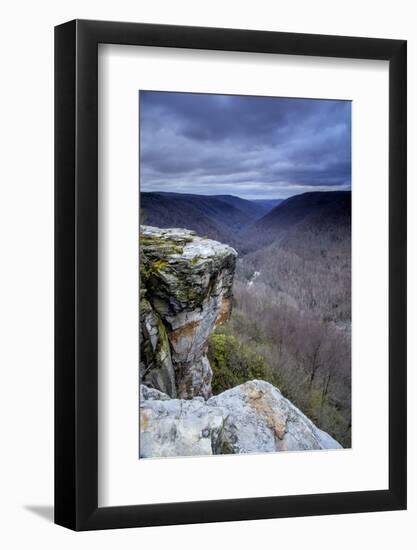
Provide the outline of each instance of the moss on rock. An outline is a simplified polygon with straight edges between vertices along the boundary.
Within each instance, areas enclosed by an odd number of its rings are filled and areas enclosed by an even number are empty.
[[[216,325],[228,319],[231,308],[231,293],[237,254],[230,246],[207,239],[202,239],[190,231],[175,229],[159,229],[142,225],[140,239],[140,260],[141,288],[145,289],[144,296],[152,310],[159,320],[155,329],[159,334],[158,347],[154,344],[153,351],[154,355],[160,354],[160,358],[145,358],[147,371],[155,370],[157,361],[164,359],[168,348],[176,379],[176,387],[181,389],[181,397],[192,397],[196,395],[209,396],[211,392],[211,369],[206,357],[207,343],[209,337]],[[148,306],[144,303],[143,310],[147,311]],[[153,387],[160,389],[154,380]],[[194,327],[191,334],[189,327]]]

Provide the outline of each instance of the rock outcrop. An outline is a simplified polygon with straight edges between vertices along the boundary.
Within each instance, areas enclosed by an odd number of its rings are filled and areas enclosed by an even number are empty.
[[[237,255],[234,249],[221,243],[197,236],[194,232],[181,229],[161,229],[141,225],[140,244],[140,349],[140,456],[144,458],[153,457],[252,453],[341,448],[334,439],[319,429],[272,385],[264,381],[252,380],[213,397],[211,389],[212,372],[207,355],[208,338],[216,326],[228,320],[231,312],[232,286]]]
[[[208,338],[216,326],[223,323],[229,318],[231,310],[232,286],[237,254],[231,247],[209,239],[198,237],[194,232],[183,229],[162,229],[141,225],[140,239],[141,273],[140,304],[140,315],[141,379],[144,384],[161,391],[173,398],[177,397],[188,399],[198,396],[208,399],[211,395],[211,383],[212,373],[206,353]]]
[[[306,416],[281,394],[279,390],[265,381],[253,380],[224,392],[205,401],[201,396],[189,400],[174,399],[156,390],[141,386],[140,416],[140,457],[145,458],[152,457],[252,453],[328,449],[337,449],[342,447],[331,436],[317,428]]]

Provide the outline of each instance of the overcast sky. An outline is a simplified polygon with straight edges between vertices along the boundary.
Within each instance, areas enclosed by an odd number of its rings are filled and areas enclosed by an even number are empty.
[[[255,97],[140,91],[140,170],[142,191],[166,191],[212,195],[217,194],[233,194],[247,199],[262,198],[282,198],[308,191],[351,189],[351,103],[346,101]]]

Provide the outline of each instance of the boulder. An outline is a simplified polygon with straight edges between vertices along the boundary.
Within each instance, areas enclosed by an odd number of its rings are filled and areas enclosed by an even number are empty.
[[[194,232],[183,229],[162,229],[141,225],[140,237],[141,283],[140,309],[141,313],[141,378],[144,383],[164,392],[171,397],[190,398],[201,396],[206,399],[211,396],[211,381],[212,373],[206,353],[209,336],[217,325],[224,323],[231,315],[232,287],[237,255],[236,251],[228,245],[197,236]]]
[[[208,400],[207,406],[223,409],[225,418],[225,423],[220,444],[224,452],[237,453],[253,453],[262,452],[312,450],[336,448],[341,448],[340,444],[327,434],[316,427],[303,413],[281,394],[279,390],[269,383],[261,380],[253,380],[226,391]]]
[[[223,423],[223,411],[213,406],[208,408],[203,397],[196,397],[192,399],[172,399],[156,390],[150,390],[142,386],[140,401],[140,458],[204,455],[211,455],[216,453],[216,445]]]
[[[177,456],[254,453],[328,449],[338,449],[342,446],[329,435],[319,429],[275,387],[265,381],[253,380],[226,391],[205,401],[201,396],[189,400],[179,399],[172,399],[160,392],[141,386],[140,415],[140,456],[144,458],[166,456]]]

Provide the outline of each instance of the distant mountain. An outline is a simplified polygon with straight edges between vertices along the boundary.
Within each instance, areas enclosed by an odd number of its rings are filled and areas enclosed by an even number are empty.
[[[162,228],[174,227],[194,230],[198,235],[208,237],[233,246],[242,254],[257,250],[285,237],[288,245],[290,239],[298,242],[306,232],[317,234],[326,229],[336,230],[350,229],[351,191],[335,191],[333,192],[311,192],[294,196],[284,200],[276,199],[247,200],[231,195],[217,195],[213,196],[164,192],[140,192],[140,204],[142,217],[141,223]]]
[[[256,249],[288,236],[290,231],[299,235],[306,231],[316,233],[326,230],[345,230],[350,231],[351,207],[351,191],[333,191],[331,192],[311,192],[291,197],[285,200],[260,219],[241,231],[241,238],[246,244],[247,251]]]
[[[238,216],[240,224],[247,225],[247,215],[252,220],[256,220],[266,214],[265,207],[254,202],[232,195],[201,196],[196,195],[197,199],[206,202],[206,199],[214,200],[218,204],[220,203],[225,204],[240,212]],[[230,224],[226,221],[228,225]]]
[[[266,211],[265,214],[272,209],[282,203],[285,199],[254,199],[256,200],[252,200],[252,202],[264,207]]]
[[[282,228],[312,217],[318,222],[327,223],[337,223],[350,215],[351,195],[351,191],[335,191],[331,192],[310,192],[290,197],[282,202],[259,220],[255,222],[255,226],[260,229]]]
[[[143,223],[163,228],[172,227],[184,228],[194,230],[201,236],[206,236],[235,246],[239,245],[236,236],[243,228],[253,223],[264,215],[268,210],[267,206],[230,195],[220,195],[212,196],[163,192],[141,192],[140,197],[140,206],[144,218]]]

